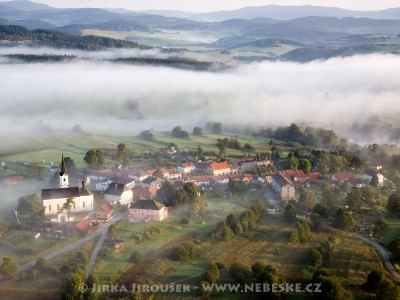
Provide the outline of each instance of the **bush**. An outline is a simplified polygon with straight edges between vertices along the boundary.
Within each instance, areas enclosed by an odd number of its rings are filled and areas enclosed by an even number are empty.
[[[196,248],[193,244],[189,243],[185,243],[183,244],[173,248],[171,254],[171,259],[172,259],[176,261],[183,261],[195,258],[197,257],[197,250]]]
[[[218,280],[220,276],[219,270],[216,264],[215,263],[211,263],[206,266],[204,276],[204,280],[210,283],[216,283]]]
[[[144,258],[143,254],[136,250],[132,252],[129,259],[129,262],[134,263],[139,263],[143,261],[144,259]]]
[[[222,270],[226,268],[224,267],[226,267],[224,263],[220,262],[217,262],[216,265],[219,270]]]
[[[182,218],[180,221],[181,224],[189,224],[190,222],[191,221],[187,218]]]

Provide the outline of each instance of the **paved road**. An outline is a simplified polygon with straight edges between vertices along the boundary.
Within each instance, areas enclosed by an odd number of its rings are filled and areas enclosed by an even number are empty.
[[[119,215],[117,216],[116,216],[111,220],[107,223],[103,224],[100,228],[93,232],[87,235],[81,239],[75,242],[65,246],[52,252],[45,255],[42,257],[46,260],[50,260],[58,256],[66,253],[84,244],[103,232],[107,233],[108,229],[108,227],[120,220],[120,219],[124,217],[124,215]],[[18,269],[17,273],[20,272],[24,271],[32,267],[36,264],[36,260],[34,260],[23,265]]]
[[[108,229],[111,225],[116,223],[118,221],[126,215],[118,215],[120,216],[116,216],[110,220],[98,230],[98,234],[101,234],[100,240],[98,242],[96,246],[96,247],[92,253],[87,270],[86,275],[86,279],[93,271],[94,267],[97,256],[101,248],[101,247],[105,240],[107,236]]]
[[[391,264],[389,255],[387,252],[381,245],[374,241],[368,239],[364,237],[357,234],[352,234],[353,236],[366,242],[372,246],[379,252],[382,257],[387,269],[391,272],[393,276],[394,276],[398,279],[400,279],[400,275],[392,264]]]

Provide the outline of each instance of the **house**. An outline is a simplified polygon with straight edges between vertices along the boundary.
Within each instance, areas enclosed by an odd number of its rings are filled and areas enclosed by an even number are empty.
[[[142,188],[149,188],[151,187],[156,190],[160,189],[162,185],[162,184],[166,181],[160,178],[154,177],[149,177],[145,179],[140,183],[140,184]]]
[[[230,179],[230,177],[226,175],[217,175],[219,176],[215,176],[210,179],[210,182],[216,184],[228,184]]]
[[[92,232],[97,229],[98,226],[94,226],[90,221],[88,218],[85,218],[80,221],[80,222],[75,225],[78,230],[82,233],[84,234],[88,234]]]
[[[155,197],[157,192],[154,188],[150,187],[146,189],[144,188],[137,188],[133,189],[134,198],[136,199],[147,200],[151,200]]]
[[[169,175],[166,178],[170,180],[172,180],[181,179],[182,177],[182,173],[176,169],[169,169],[168,172]]]
[[[136,181],[136,182],[140,182],[149,177],[152,175],[147,172],[140,170],[126,170],[122,171],[122,174],[129,177],[130,178]]]
[[[127,176],[119,175],[117,175],[111,178],[111,182],[124,184],[127,188],[131,189],[135,187],[135,181],[134,179]]]
[[[59,174],[59,188],[47,189],[41,189],[41,196],[42,204],[45,209],[45,215],[56,215],[60,213],[64,204],[68,199],[72,199],[72,205],[71,212],[93,211],[93,195],[90,191],[86,189],[84,179],[81,187],[69,187],[69,177],[65,165],[63,155],[62,156],[61,170]]]
[[[280,196],[283,200],[286,200],[295,199],[295,188],[294,184],[290,181],[290,179],[286,177],[282,174],[281,173],[277,173],[272,175],[272,187]]]
[[[174,189],[175,187],[178,191],[179,190],[183,189],[185,182],[180,180],[176,181],[174,181],[173,186],[174,184]]]
[[[213,174],[214,176],[225,175],[229,175],[231,171],[231,169],[230,165],[226,162],[221,162],[219,163],[214,163],[210,164],[207,170],[208,172]]]
[[[349,180],[348,178],[347,184],[348,182],[349,186],[353,187],[353,186],[361,188],[359,187],[361,187],[365,186],[365,182],[360,178],[350,178]]]
[[[241,174],[243,175],[239,175],[239,180],[245,184],[247,185],[248,184],[253,180],[253,175],[249,174]]]
[[[156,221],[161,221],[168,217],[168,208],[164,205],[158,202],[151,200],[140,200],[131,206],[129,210],[130,217],[136,219],[148,219]]]
[[[316,181],[320,179],[321,177],[321,173],[319,172],[312,172],[308,174],[307,173],[308,181]]]
[[[190,173],[195,170],[195,164],[191,162],[186,162],[188,163],[183,163],[179,166],[177,167],[178,171],[184,174],[186,174]]]
[[[380,172],[372,170],[368,170],[364,172],[363,176],[363,180],[366,182],[371,183],[373,179],[374,176],[377,176],[379,185],[383,185],[384,181],[384,177]]]
[[[104,169],[99,171],[98,171],[89,175],[88,177],[92,180],[103,180],[111,178],[113,175],[114,177],[114,171],[111,169]]]
[[[133,199],[133,193],[131,189],[127,188],[124,184],[118,183],[112,183],[106,191],[104,192],[107,202],[112,203],[110,204],[118,203],[118,202],[123,205],[126,205],[131,203]]]
[[[294,181],[297,181],[302,182],[307,180],[308,178],[307,174],[305,174],[303,170],[284,170],[286,171],[282,171],[281,173],[288,178]]]
[[[272,159],[266,158],[258,158],[260,159],[254,158],[245,158],[243,159],[237,160],[233,165],[238,167],[238,171],[241,173],[247,172],[255,169],[262,166],[266,166],[273,165],[273,163]]]
[[[106,220],[110,219],[112,216],[114,212],[113,206],[109,203],[107,202],[103,204],[102,204],[100,208],[96,213],[96,215],[97,219]]]
[[[205,175],[201,176],[194,176],[187,180],[187,181],[192,182],[197,186],[209,186],[210,182],[210,177],[208,175]]]
[[[349,180],[351,178],[355,178],[354,174],[351,172],[337,172],[339,173],[335,173],[331,176],[331,180],[336,181],[344,182]]]
[[[5,176],[3,180],[4,184],[8,185],[12,185],[22,183],[24,182],[24,176],[22,175],[8,175],[10,176]]]

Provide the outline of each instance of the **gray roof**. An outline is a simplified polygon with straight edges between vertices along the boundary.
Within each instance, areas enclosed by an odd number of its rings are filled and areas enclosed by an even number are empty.
[[[56,199],[69,198],[73,198],[83,196],[87,196],[91,194],[88,190],[77,187],[70,187],[68,188],[63,188],[47,189],[43,189],[41,192],[41,199],[44,200]]]
[[[132,208],[130,209],[135,209],[154,210],[160,210],[165,206],[159,202],[157,202],[153,200],[140,200],[130,207]]]
[[[294,184],[286,177],[279,173],[276,173],[272,175],[272,180],[273,180],[281,187],[283,187],[288,184],[294,186]]]
[[[126,189],[125,190],[125,185],[120,183],[110,183],[109,187],[107,189],[104,193],[108,195],[119,196],[121,196]]]

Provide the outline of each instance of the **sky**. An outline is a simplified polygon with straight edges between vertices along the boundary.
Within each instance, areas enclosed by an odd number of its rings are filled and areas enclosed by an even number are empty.
[[[123,8],[133,10],[160,9],[177,10],[182,10],[190,12],[204,12],[222,10],[232,10],[248,6],[259,6],[272,4],[285,5],[310,5],[334,7],[338,7],[356,10],[379,10],[396,7],[400,6],[399,0],[358,0],[354,1],[342,0],[228,0],[204,0],[200,1],[178,0],[93,0],[35,0],[32,2],[38,2],[47,4],[56,7],[84,7],[117,8]],[[0,0],[1,3],[10,0]]]

